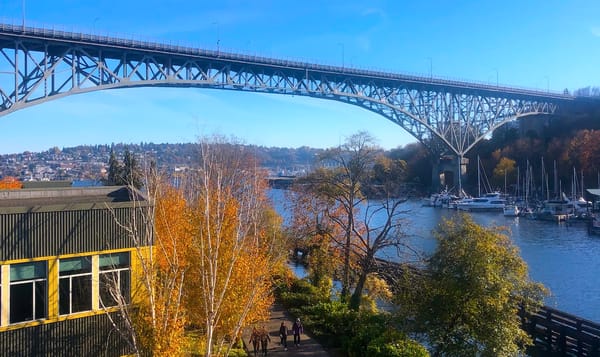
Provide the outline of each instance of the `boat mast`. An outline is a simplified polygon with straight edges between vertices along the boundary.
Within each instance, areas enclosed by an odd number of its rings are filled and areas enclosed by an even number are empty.
[[[480,161],[479,154],[477,158],[478,164],[478,197],[481,197],[480,180]]]
[[[460,153],[458,157],[458,195],[461,199],[463,197],[462,192],[463,192],[462,187],[462,167],[463,157],[462,152]]]
[[[559,184],[558,180],[557,165],[556,160],[553,161],[554,167],[554,173],[553,171],[554,177],[554,189],[555,197],[558,198],[559,198],[561,194],[562,188],[557,185]]]
[[[583,168],[581,171],[581,197],[584,197],[584,177]]]

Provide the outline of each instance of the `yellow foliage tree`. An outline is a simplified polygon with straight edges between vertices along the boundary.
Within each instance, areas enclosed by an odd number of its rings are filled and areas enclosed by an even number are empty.
[[[127,331],[120,331],[122,335],[127,337],[135,355],[176,356],[182,354],[184,346],[184,331],[186,320],[182,302],[183,286],[189,265],[185,253],[188,248],[185,243],[189,230],[187,226],[185,201],[181,192],[163,183],[153,183],[148,190],[148,203],[139,202],[139,209],[144,212],[141,216],[133,215],[131,223],[123,227],[134,242],[136,249],[135,267],[132,266],[133,280],[131,304],[126,297],[117,296],[120,292],[118,282],[110,289],[121,311],[121,315],[126,321]]]
[[[182,301],[183,288],[189,264],[186,254],[189,248],[188,237],[189,230],[186,218],[186,204],[181,191],[164,184],[156,186],[156,197],[154,207],[154,244],[151,255],[142,260],[145,266],[143,279],[146,298],[138,304],[137,329],[142,348],[158,356],[171,356],[180,355],[184,346],[184,329],[186,321]]]
[[[227,353],[240,335],[243,328],[256,321],[267,319],[269,308],[273,300],[272,294],[271,279],[274,269],[282,263],[285,251],[279,231],[281,221],[269,206],[266,196],[265,173],[258,169],[254,158],[241,147],[216,140],[201,143],[200,170],[193,173],[188,182],[190,186],[186,190],[189,194],[188,201],[191,245],[188,250],[190,266],[185,287],[185,306],[189,315],[190,323],[202,328],[206,342],[205,356],[217,353]]]

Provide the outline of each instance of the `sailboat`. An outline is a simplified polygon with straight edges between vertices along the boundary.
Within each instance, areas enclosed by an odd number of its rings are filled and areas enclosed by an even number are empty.
[[[516,203],[517,202],[511,201],[507,201],[503,208],[503,215],[507,217],[515,217],[519,216],[520,212],[520,209]],[[517,169],[517,176],[516,191],[516,195],[518,198],[519,184],[519,173],[520,175],[518,168]],[[507,190],[506,188],[507,174],[505,170],[504,175],[505,187],[504,189],[506,195]]]
[[[574,203],[562,192],[553,199],[549,199],[549,188],[547,175],[542,171],[542,175],[546,177],[546,182],[547,198],[538,209],[535,214],[536,219],[550,221],[560,222],[568,220],[574,217]],[[557,193],[562,191],[556,187],[558,182],[557,175],[556,160],[554,163],[554,183],[555,187],[554,191]]]
[[[575,167],[573,167],[573,174],[572,185],[571,190],[572,194],[570,199],[573,205],[574,212],[575,218],[582,219],[587,219],[590,215],[592,207],[592,203],[584,199],[583,195],[584,189],[583,170],[581,173],[581,180],[580,185],[581,191],[581,195],[579,195],[579,191],[577,188],[577,176]]]

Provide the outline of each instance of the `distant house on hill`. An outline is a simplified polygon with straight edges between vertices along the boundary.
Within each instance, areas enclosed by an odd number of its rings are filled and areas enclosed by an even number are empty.
[[[122,295],[131,301],[135,299],[137,257],[133,241],[121,225],[133,222],[132,217],[141,215],[147,201],[139,192],[130,190],[124,186],[84,188],[60,187],[0,191],[0,356],[121,356],[131,352],[109,319],[109,313],[117,325],[122,324],[116,304],[108,290],[109,281],[118,281]]]

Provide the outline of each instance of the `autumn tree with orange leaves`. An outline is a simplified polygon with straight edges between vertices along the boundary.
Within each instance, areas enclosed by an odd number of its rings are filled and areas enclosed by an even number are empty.
[[[7,176],[1,179],[0,180],[0,190],[5,189],[18,189],[22,188],[22,182],[15,178],[10,176]]]
[[[271,207],[266,195],[266,177],[252,156],[241,147],[217,138],[202,141],[199,145],[199,169],[190,171],[188,175],[179,177],[179,184],[176,189],[157,177],[147,177],[148,214],[143,217],[144,222],[135,222],[126,228],[136,243],[138,255],[141,287],[130,305],[123,303],[121,309],[128,320],[130,344],[137,354],[168,355],[180,355],[184,347],[184,333],[186,328],[198,329],[203,336],[202,351],[195,351],[207,356],[226,355],[239,338],[243,329],[251,324],[269,319],[269,310],[273,300],[272,275],[282,267],[286,251],[280,229],[281,219]],[[148,237],[153,239],[152,249],[145,248],[150,244]]]
[[[185,347],[186,312],[183,305],[183,288],[189,266],[185,252],[189,249],[188,242],[187,206],[182,192],[170,186],[154,173],[146,173],[148,185],[145,199],[133,198],[140,214],[131,215],[129,223],[121,225],[135,245],[136,267],[132,271],[132,282],[137,282],[131,288],[132,297],[122,296],[119,280],[115,279],[103,282],[120,311],[120,316],[125,320],[125,329],[114,321],[113,326],[129,345],[131,352],[137,356],[149,355],[162,356],[172,356],[181,355]],[[134,187],[130,186],[131,192],[137,192]],[[101,306],[105,306],[101,299]]]

